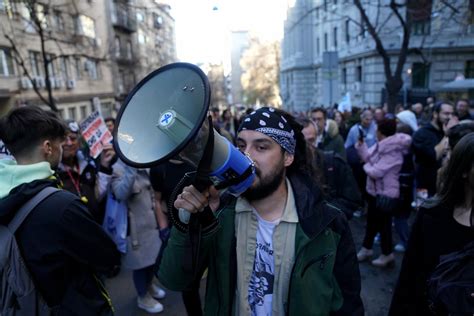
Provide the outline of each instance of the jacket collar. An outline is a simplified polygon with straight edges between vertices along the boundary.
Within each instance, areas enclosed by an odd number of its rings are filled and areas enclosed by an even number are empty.
[[[287,200],[283,214],[280,220],[281,222],[298,223],[298,217],[296,209],[295,199],[293,189],[287,177],[286,182],[288,190]],[[239,197],[237,200],[235,210],[237,214],[243,212],[249,212],[254,211],[253,207],[244,197]]]
[[[329,211],[320,188],[310,175],[295,172],[288,177],[293,189],[296,206],[299,222],[301,225],[303,232],[310,238],[316,237],[319,233],[327,227],[337,215],[337,212]]]

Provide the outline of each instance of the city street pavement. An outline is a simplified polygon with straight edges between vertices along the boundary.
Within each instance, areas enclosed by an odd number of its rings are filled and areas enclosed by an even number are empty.
[[[397,280],[402,258],[402,254],[396,254],[396,264],[394,268],[382,269],[371,266],[369,262],[360,263],[360,268],[362,279],[362,296],[367,316],[383,316],[387,315],[394,287]],[[140,316],[151,315],[137,308],[136,301],[136,293],[133,284],[131,270],[122,270],[120,274],[114,278],[106,280],[106,283],[114,305],[117,316]],[[160,301],[164,306],[164,311],[158,315],[181,316],[186,316],[180,293],[167,290],[167,294],[166,298]],[[351,228],[357,248],[358,251],[364,236],[366,217],[354,218],[350,221]],[[205,280],[201,281],[201,292],[202,300],[204,303]],[[380,252],[380,246],[374,245],[375,256],[378,256]],[[395,242],[397,239],[397,235],[393,231],[393,235]]]

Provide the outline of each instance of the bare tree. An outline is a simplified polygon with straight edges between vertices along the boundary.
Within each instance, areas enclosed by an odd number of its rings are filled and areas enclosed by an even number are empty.
[[[105,60],[107,57],[98,58],[92,54],[85,53],[96,45],[94,38],[78,41],[74,24],[67,24],[72,27],[67,30],[68,36],[59,36],[52,30],[51,25],[53,20],[52,13],[69,9],[68,13],[78,17],[79,13],[75,1],[71,0],[62,2],[50,0],[48,2],[35,0],[9,0],[9,13],[10,19],[7,21],[3,21],[0,25],[3,36],[7,39],[11,46],[12,54],[12,58],[21,71],[22,75],[29,79],[35,92],[41,101],[48,106],[54,111],[58,111],[57,105],[53,93],[51,78],[51,65],[57,59],[71,57],[80,57],[93,58],[97,60]],[[22,53],[23,41],[27,36],[27,34],[36,34],[40,43],[41,66],[45,76],[45,88],[48,96],[44,96],[28,65],[27,59]],[[54,55],[47,51],[47,46],[51,47],[51,43],[56,46],[60,53]],[[72,47],[76,47],[75,53],[69,54],[63,52],[63,47]]]
[[[265,43],[256,38],[251,38],[249,47],[244,53],[240,62],[243,72],[241,80],[244,96],[247,104],[253,104],[260,103],[270,105],[279,106],[281,102],[279,94],[279,74],[280,46],[279,42],[269,42]]]
[[[387,93],[387,101],[389,112],[393,113],[397,104],[397,98],[404,84],[403,69],[409,54],[417,54],[421,56],[425,64],[429,64],[423,53],[423,47],[426,42],[427,36],[423,37],[418,47],[412,47],[410,42],[413,29],[414,21],[431,20],[433,0],[408,0],[402,1],[390,0],[388,6],[381,5],[381,0],[376,1],[367,1],[363,3],[361,0],[354,0],[354,4],[357,8],[361,17],[361,23],[353,21],[362,27],[362,31],[367,30],[375,43],[376,52],[382,57],[385,76],[385,86]],[[381,31],[388,21],[394,16],[398,23],[396,29],[401,30],[401,44],[397,54],[391,54],[385,43],[381,35]],[[442,6],[452,12],[450,18],[459,12],[460,1],[455,2],[447,0],[441,0]],[[376,5],[377,11],[375,19],[371,19],[367,13],[367,8],[371,5]],[[380,10],[389,8],[390,12],[385,20],[380,25]],[[396,57],[395,65],[393,68],[392,61]]]
[[[211,106],[227,106],[226,87],[226,79],[224,73],[224,68],[222,64],[211,64],[210,69],[207,74],[208,79],[210,84],[211,94],[211,103],[210,101]]]

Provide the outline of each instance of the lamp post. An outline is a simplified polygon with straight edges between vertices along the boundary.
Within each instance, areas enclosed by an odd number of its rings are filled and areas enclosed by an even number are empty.
[[[407,98],[408,82],[408,78],[410,77],[412,70],[411,68],[408,68],[405,74],[404,82],[403,87],[403,91],[404,91],[403,95],[403,99],[404,109],[406,109],[407,105]]]

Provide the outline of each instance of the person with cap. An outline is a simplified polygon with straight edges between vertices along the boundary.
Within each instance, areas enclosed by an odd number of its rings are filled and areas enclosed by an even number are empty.
[[[67,129],[65,141],[63,144],[63,153],[61,162],[58,167],[57,173],[63,184],[64,189],[77,195],[87,205],[97,222],[102,223],[105,209],[104,205],[106,192],[111,179],[112,171],[111,164],[115,156],[115,153],[111,144],[106,144],[99,158],[99,167],[92,158],[87,156],[80,148],[81,140],[81,136],[78,123],[74,121],[67,121]]]
[[[263,107],[245,117],[238,130],[237,145],[241,152],[248,154],[255,164],[256,177],[252,185],[239,197],[220,198],[213,185],[201,193],[193,186],[186,186],[173,204],[177,208],[183,208],[194,214],[209,206],[214,213],[213,220],[219,222],[216,230],[198,240],[198,252],[192,266],[188,266],[182,263],[194,247],[188,235],[174,226],[158,272],[159,278],[163,285],[173,290],[182,290],[189,286],[197,275],[208,269],[204,315],[223,315],[227,314],[244,315],[364,315],[364,310],[360,296],[361,280],[351,233],[345,216],[339,209],[324,200],[320,189],[309,174],[310,164],[306,159],[306,142],[301,132],[302,126],[296,123],[291,115],[273,108]]]

